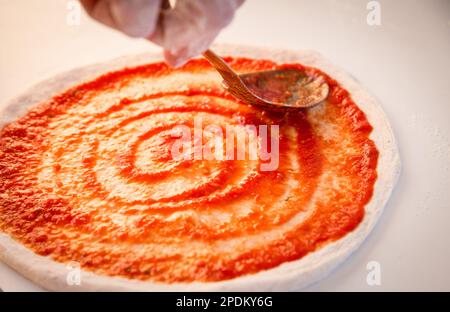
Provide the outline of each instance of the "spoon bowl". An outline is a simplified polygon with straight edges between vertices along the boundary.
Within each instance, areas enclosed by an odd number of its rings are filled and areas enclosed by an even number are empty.
[[[294,69],[287,69],[263,71],[243,74],[239,75],[219,56],[210,50],[206,50],[203,55],[215,68],[223,78],[222,83],[226,90],[239,99],[247,103],[268,109],[277,111],[298,109],[311,107],[320,103],[328,96],[329,90],[329,86],[321,76],[315,75],[302,70]]]

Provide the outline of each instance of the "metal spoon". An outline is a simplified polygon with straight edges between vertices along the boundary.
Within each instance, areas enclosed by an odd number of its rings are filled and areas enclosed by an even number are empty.
[[[322,77],[313,75],[301,70],[293,69],[273,70],[256,72],[239,75],[219,56],[210,50],[206,50],[203,55],[215,68],[223,78],[223,85],[233,96],[247,103],[265,108],[265,109],[274,110],[298,109],[311,107],[320,103],[327,97],[329,90],[328,85]]]

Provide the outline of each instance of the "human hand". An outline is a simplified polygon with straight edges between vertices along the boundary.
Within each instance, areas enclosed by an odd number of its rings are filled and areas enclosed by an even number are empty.
[[[173,66],[179,66],[183,64],[189,59],[202,53],[210,46],[220,31],[230,23],[236,11],[244,0],[178,0],[174,8],[162,10],[162,0],[80,0],[90,16],[106,25],[121,31],[129,36],[146,38],[164,48],[164,55],[169,64]]]

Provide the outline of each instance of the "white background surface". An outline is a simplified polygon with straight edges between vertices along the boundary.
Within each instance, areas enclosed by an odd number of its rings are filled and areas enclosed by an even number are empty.
[[[236,16],[234,22],[218,37],[217,42],[248,44],[295,49],[314,49],[357,78],[382,104],[391,122],[398,141],[403,167],[399,182],[374,232],[357,252],[327,278],[307,290],[343,291],[443,290],[450,291],[450,42],[450,0],[381,0],[381,26],[369,26],[366,21],[368,1],[364,0],[247,0]],[[32,85],[65,70],[125,55],[159,49],[143,40],[130,39],[90,20],[83,14],[80,26],[70,26],[66,24],[68,0],[0,0],[0,106]],[[35,290],[39,289],[0,262],[0,287],[4,290]],[[381,264],[381,286],[369,286],[366,282],[367,271],[366,264],[373,259]]]

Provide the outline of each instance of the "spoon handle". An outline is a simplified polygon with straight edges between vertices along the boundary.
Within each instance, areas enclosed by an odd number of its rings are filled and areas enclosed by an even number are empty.
[[[229,86],[236,85],[241,85],[243,84],[241,80],[234,70],[219,56],[212,51],[208,49],[203,54],[204,57],[212,64],[222,77]]]
[[[227,72],[232,75],[237,75],[231,68],[222,58],[212,51],[208,49],[203,54],[204,57],[217,69],[222,71]]]
[[[263,101],[249,91],[247,87],[237,73],[219,56],[210,50],[206,50],[203,55],[212,65],[218,72],[222,76],[223,80],[225,89],[237,98],[247,103],[258,105],[264,105],[264,101]]]

